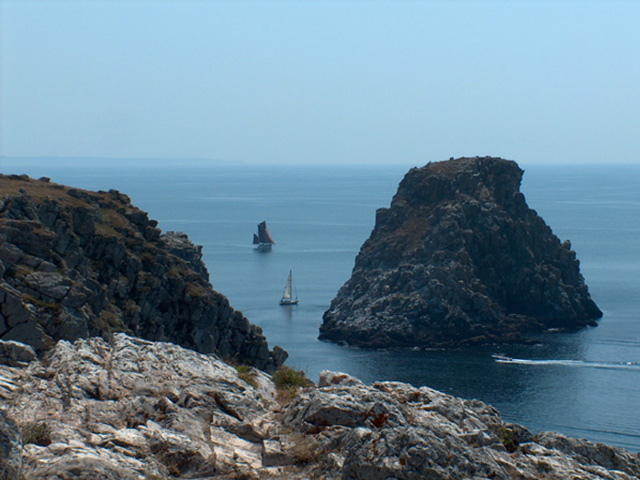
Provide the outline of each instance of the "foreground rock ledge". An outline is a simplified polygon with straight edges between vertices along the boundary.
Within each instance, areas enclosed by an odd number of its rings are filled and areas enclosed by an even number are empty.
[[[425,387],[417,388],[402,383],[384,382],[367,385],[345,374],[322,372],[318,387],[303,388],[286,404],[278,401],[271,377],[255,369],[241,379],[236,369],[210,355],[204,355],[167,343],[151,342],[116,333],[109,342],[101,338],[60,342],[40,361],[33,361],[26,367],[0,365],[0,479],[158,479],[162,478],[253,479],[287,478],[356,479],[568,479],[631,479],[640,477],[640,457],[619,448],[571,438],[555,433],[542,433],[534,436],[521,426],[504,422],[494,408],[475,400],[462,400]]]
[[[209,274],[202,260],[202,248],[191,243],[186,234],[178,232],[162,233],[157,227],[158,221],[148,219],[148,214],[133,205],[128,196],[115,190],[92,192],[56,184],[46,179],[35,180],[26,176],[0,175],[0,339],[29,343],[40,355],[60,339],[71,340],[120,331],[152,340],[169,341],[205,353],[213,352],[225,358],[273,371],[286,359],[286,352],[277,346],[271,352],[260,328],[251,324],[242,314],[231,307],[227,298],[214,290],[209,282]]]
[[[491,157],[474,157],[433,163],[409,171],[401,182],[389,208],[378,210],[374,229],[358,254],[351,277],[340,290],[325,313],[319,338],[364,347],[410,346],[445,347],[472,344],[520,341],[522,334],[551,328],[572,329],[594,324],[603,314],[591,299],[579,269],[579,263],[569,241],[561,242],[535,211],[529,208],[519,188],[523,172],[515,162]]]

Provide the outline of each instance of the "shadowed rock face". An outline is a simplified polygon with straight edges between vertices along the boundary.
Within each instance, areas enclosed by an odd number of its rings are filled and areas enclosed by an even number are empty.
[[[259,327],[253,325],[239,312],[233,310],[226,298],[212,289],[200,248],[192,244],[185,234],[172,232],[162,235],[155,220],[149,220],[148,215],[131,204],[129,197],[114,190],[107,192],[90,192],[54,184],[45,179],[37,181],[24,176],[0,176],[0,339],[20,341],[31,345],[39,354],[61,339],[72,340],[123,331],[146,339],[168,341],[205,353],[215,352],[224,358],[270,370],[282,363],[287,353],[278,347],[271,353]]]
[[[590,325],[603,314],[591,299],[579,269],[579,263],[567,240],[562,244],[538,214],[528,207],[519,189],[523,172],[515,162],[497,158],[475,157],[434,163],[410,170],[400,184],[389,209],[378,209],[375,227],[370,237],[362,246],[351,277],[333,300],[320,329],[320,338],[364,347],[410,346],[444,347],[465,344],[518,341],[523,333],[553,328],[570,329]]]

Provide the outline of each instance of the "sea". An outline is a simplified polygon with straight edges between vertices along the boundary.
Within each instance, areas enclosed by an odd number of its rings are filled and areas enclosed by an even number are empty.
[[[228,297],[232,306],[263,330],[271,346],[279,345],[289,352],[288,365],[303,370],[314,381],[321,370],[344,371],[366,382],[393,380],[432,388],[464,398],[477,398],[497,408],[505,420],[521,424],[534,433],[551,430],[640,452],[640,165],[526,165],[521,189],[530,207],[536,210],[562,241],[569,239],[580,261],[581,270],[594,300],[605,314],[597,326],[569,333],[555,332],[536,335],[532,345],[489,346],[448,350],[393,349],[367,350],[318,341],[318,329],[333,297],[351,274],[355,257],[374,226],[376,209],[389,206],[398,184],[411,165],[364,165],[286,166],[242,165],[192,160],[24,159],[0,159],[0,172],[50,177],[54,182],[91,190],[116,189],[131,196],[132,202],[159,222],[159,229],[186,232],[194,243],[201,245],[213,287]],[[270,253],[257,253],[250,242],[259,222],[265,220],[276,243]],[[283,308],[279,302],[290,269],[300,304]]]

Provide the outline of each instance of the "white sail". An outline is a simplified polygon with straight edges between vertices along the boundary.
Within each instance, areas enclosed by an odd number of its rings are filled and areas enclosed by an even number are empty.
[[[297,304],[299,300],[298,301],[297,294],[294,299],[292,293],[293,289],[292,274],[291,270],[290,270],[286,285],[284,290],[283,295],[280,301],[280,305],[292,305]]]
[[[291,299],[292,297],[292,273],[290,270],[287,282],[285,286],[285,287],[282,298],[285,299]]]

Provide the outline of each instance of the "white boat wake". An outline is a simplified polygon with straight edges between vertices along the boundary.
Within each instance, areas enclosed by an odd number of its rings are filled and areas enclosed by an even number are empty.
[[[501,354],[494,354],[492,356],[497,363],[519,365],[544,366],[556,366],[579,367],[599,368],[610,369],[623,369],[636,370],[640,371],[640,362],[599,362],[579,360],[543,360],[521,359],[509,357]]]

